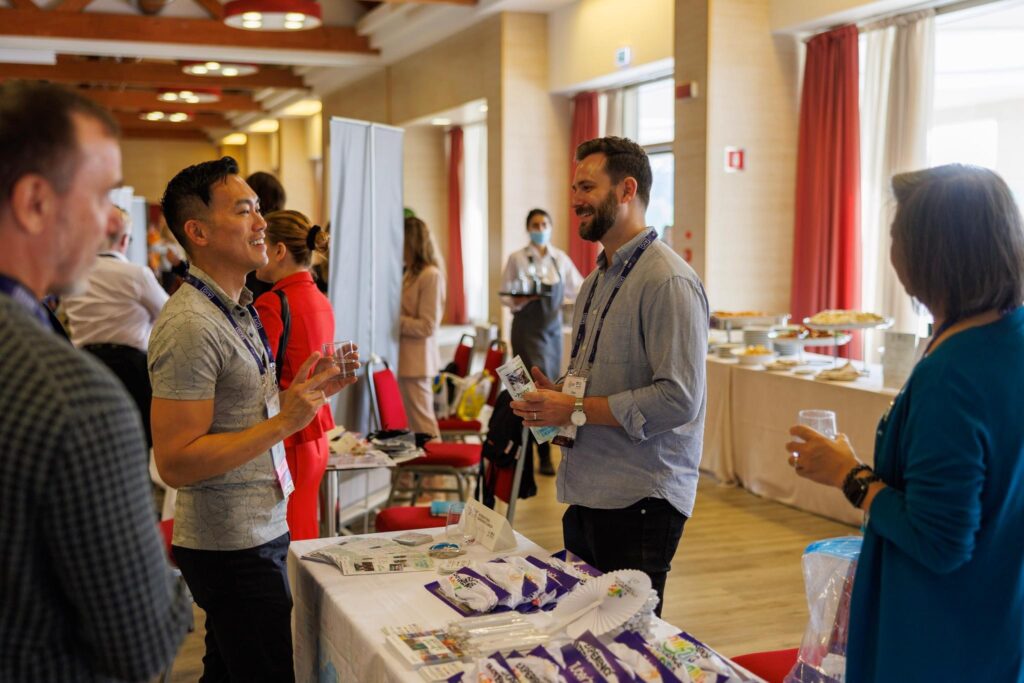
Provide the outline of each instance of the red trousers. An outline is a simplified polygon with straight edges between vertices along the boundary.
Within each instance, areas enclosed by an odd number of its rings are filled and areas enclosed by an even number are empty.
[[[286,459],[293,478],[295,489],[289,498],[287,508],[287,519],[292,541],[319,538],[318,513],[319,506],[318,499],[320,483],[325,472],[329,451],[326,436],[317,440],[286,447]]]

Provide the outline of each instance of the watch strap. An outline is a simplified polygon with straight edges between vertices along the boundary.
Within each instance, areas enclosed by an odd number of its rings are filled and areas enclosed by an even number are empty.
[[[852,469],[845,479],[842,488],[843,494],[854,507],[860,508],[868,494],[870,483],[882,480],[866,465],[861,465]],[[864,471],[870,472],[869,476],[859,477],[855,475]]]

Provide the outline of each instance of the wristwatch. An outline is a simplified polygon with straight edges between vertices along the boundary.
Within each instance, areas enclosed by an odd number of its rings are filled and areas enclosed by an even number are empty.
[[[571,420],[572,424],[578,427],[585,425],[587,421],[587,417],[584,411],[584,401],[583,397],[576,397],[574,405],[574,409],[571,415]]]
[[[843,481],[842,488],[843,493],[847,500],[856,508],[860,508],[866,497],[871,483],[881,479],[872,470],[870,466],[864,464],[860,464],[850,470]],[[868,476],[861,477],[857,477],[858,474],[865,471],[869,472]]]

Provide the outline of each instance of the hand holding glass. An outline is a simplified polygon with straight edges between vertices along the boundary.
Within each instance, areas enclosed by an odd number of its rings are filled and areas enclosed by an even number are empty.
[[[338,378],[354,377],[358,366],[358,354],[356,346],[351,340],[324,343],[322,349],[322,354],[323,358],[328,359],[339,368]]]

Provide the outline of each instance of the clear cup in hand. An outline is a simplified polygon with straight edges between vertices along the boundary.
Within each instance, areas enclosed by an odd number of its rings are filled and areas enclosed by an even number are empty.
[[[834,411],[826,410],[813,409],[811,410],[801,410],[798,414],[798,424],[812,428],[830,439],[835,439],[837,433],[836,422],[836,416]]]
[[[323,358],[328,359],[339,368],[338,378],[355,377],[358,366],[358,355],[357,348],[354,342],[349,340],[344,341],[336,341],[323,344],[322,353]]]
[[[472,529],[472,521],[469,516],[465,514],[465,504],[461,502],[453,502],[449,505],[446,517],[446,537],[449,542],[456,543],[462,546],[471,545],[475,540],[475,535]]]

